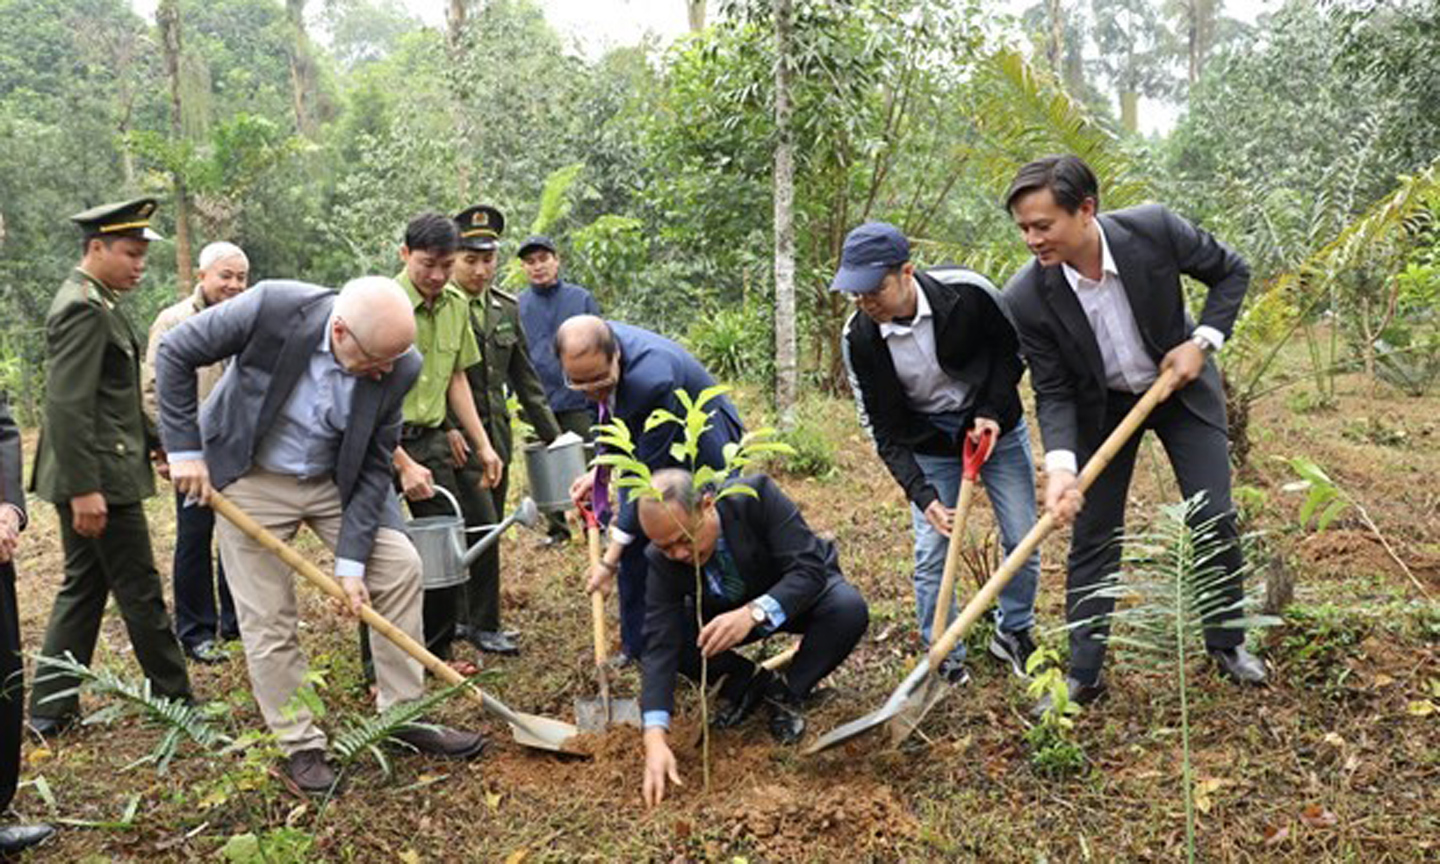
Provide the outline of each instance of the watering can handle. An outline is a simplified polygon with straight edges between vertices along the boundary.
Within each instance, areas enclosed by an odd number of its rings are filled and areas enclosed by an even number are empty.
[[[451,506],[456,517],[464,518],[463,512],[455,496],[448,490],[438,484],[433,484],[433,488],[437,494],[443,495],[447,499]],[[409,507],[409,500],[406,498],[407,508]],[[413,509],[410,516],[414,517]]]

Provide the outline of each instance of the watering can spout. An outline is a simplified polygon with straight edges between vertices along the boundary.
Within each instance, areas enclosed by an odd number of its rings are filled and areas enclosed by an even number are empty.
[[[514,512],[497,525],[487,530],[483,537],[467,550],[457,549],[457,554],[461,559],[463,567],[467,568],[497,543],[505,531],[512,525],[517,523],[527,527],[534,527],[539,521],[539,511],[534,501],[526,496]]]

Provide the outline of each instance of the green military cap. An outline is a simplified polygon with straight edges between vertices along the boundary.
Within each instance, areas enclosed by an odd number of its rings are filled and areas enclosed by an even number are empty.
[[[127,237],[149,241],[164,239],[150,228],[150,218],[158,208],[156,198],[144,197],[116,203],[102,204],[71,216],[71,220],[83,229],[87,237],[104,237],[108,236]]]
[[[504,215],[496,208],[488,205],[479,205],[467,209],[454,217],[461,235],[460,248],[481,251],[495,250],[499,245],[499,237],[503,234],[505,223]]]

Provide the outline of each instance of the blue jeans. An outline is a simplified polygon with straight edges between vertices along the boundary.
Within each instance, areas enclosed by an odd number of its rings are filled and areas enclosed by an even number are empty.
[[[1022,417],[1017,426],[1001,437],[980,473],[999,528],[1003,551],[1008,555],[1037,521],[1035,473],[1026,423]],[[914,539],[914,584],[917,610],[922,636],[928,646],[932,637],[931,631],[949,540],[930,525],[921,509],[911,504]],[[1008,632],[1029,629],[1034,623],[1034,607],[1039,575],[1039,553],[1031,556],[999,595],[997,625]],[[915,453],[915,460],[946,506],[955,508],[963,468],[958,448],[954,455],[941,456]],[[949,656],[962,661],[966,650],[962,641]],[[953,621],[959,610],[953,599],[947,621]]]

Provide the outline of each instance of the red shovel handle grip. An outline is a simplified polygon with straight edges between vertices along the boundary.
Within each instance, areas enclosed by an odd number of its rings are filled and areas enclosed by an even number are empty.
[[[578,509],[588,529],[589,528],[600,528],[598,519],[592,507],[587,504],[581,504]]]
[[[962,450],[963,478],[968,481],[973,482],[979,480],[980,470],[993,451],[996,441],[996,435],[993,429],[985,428],[980,432],[980,439],[978,443],[967,433],[964,437]]]

